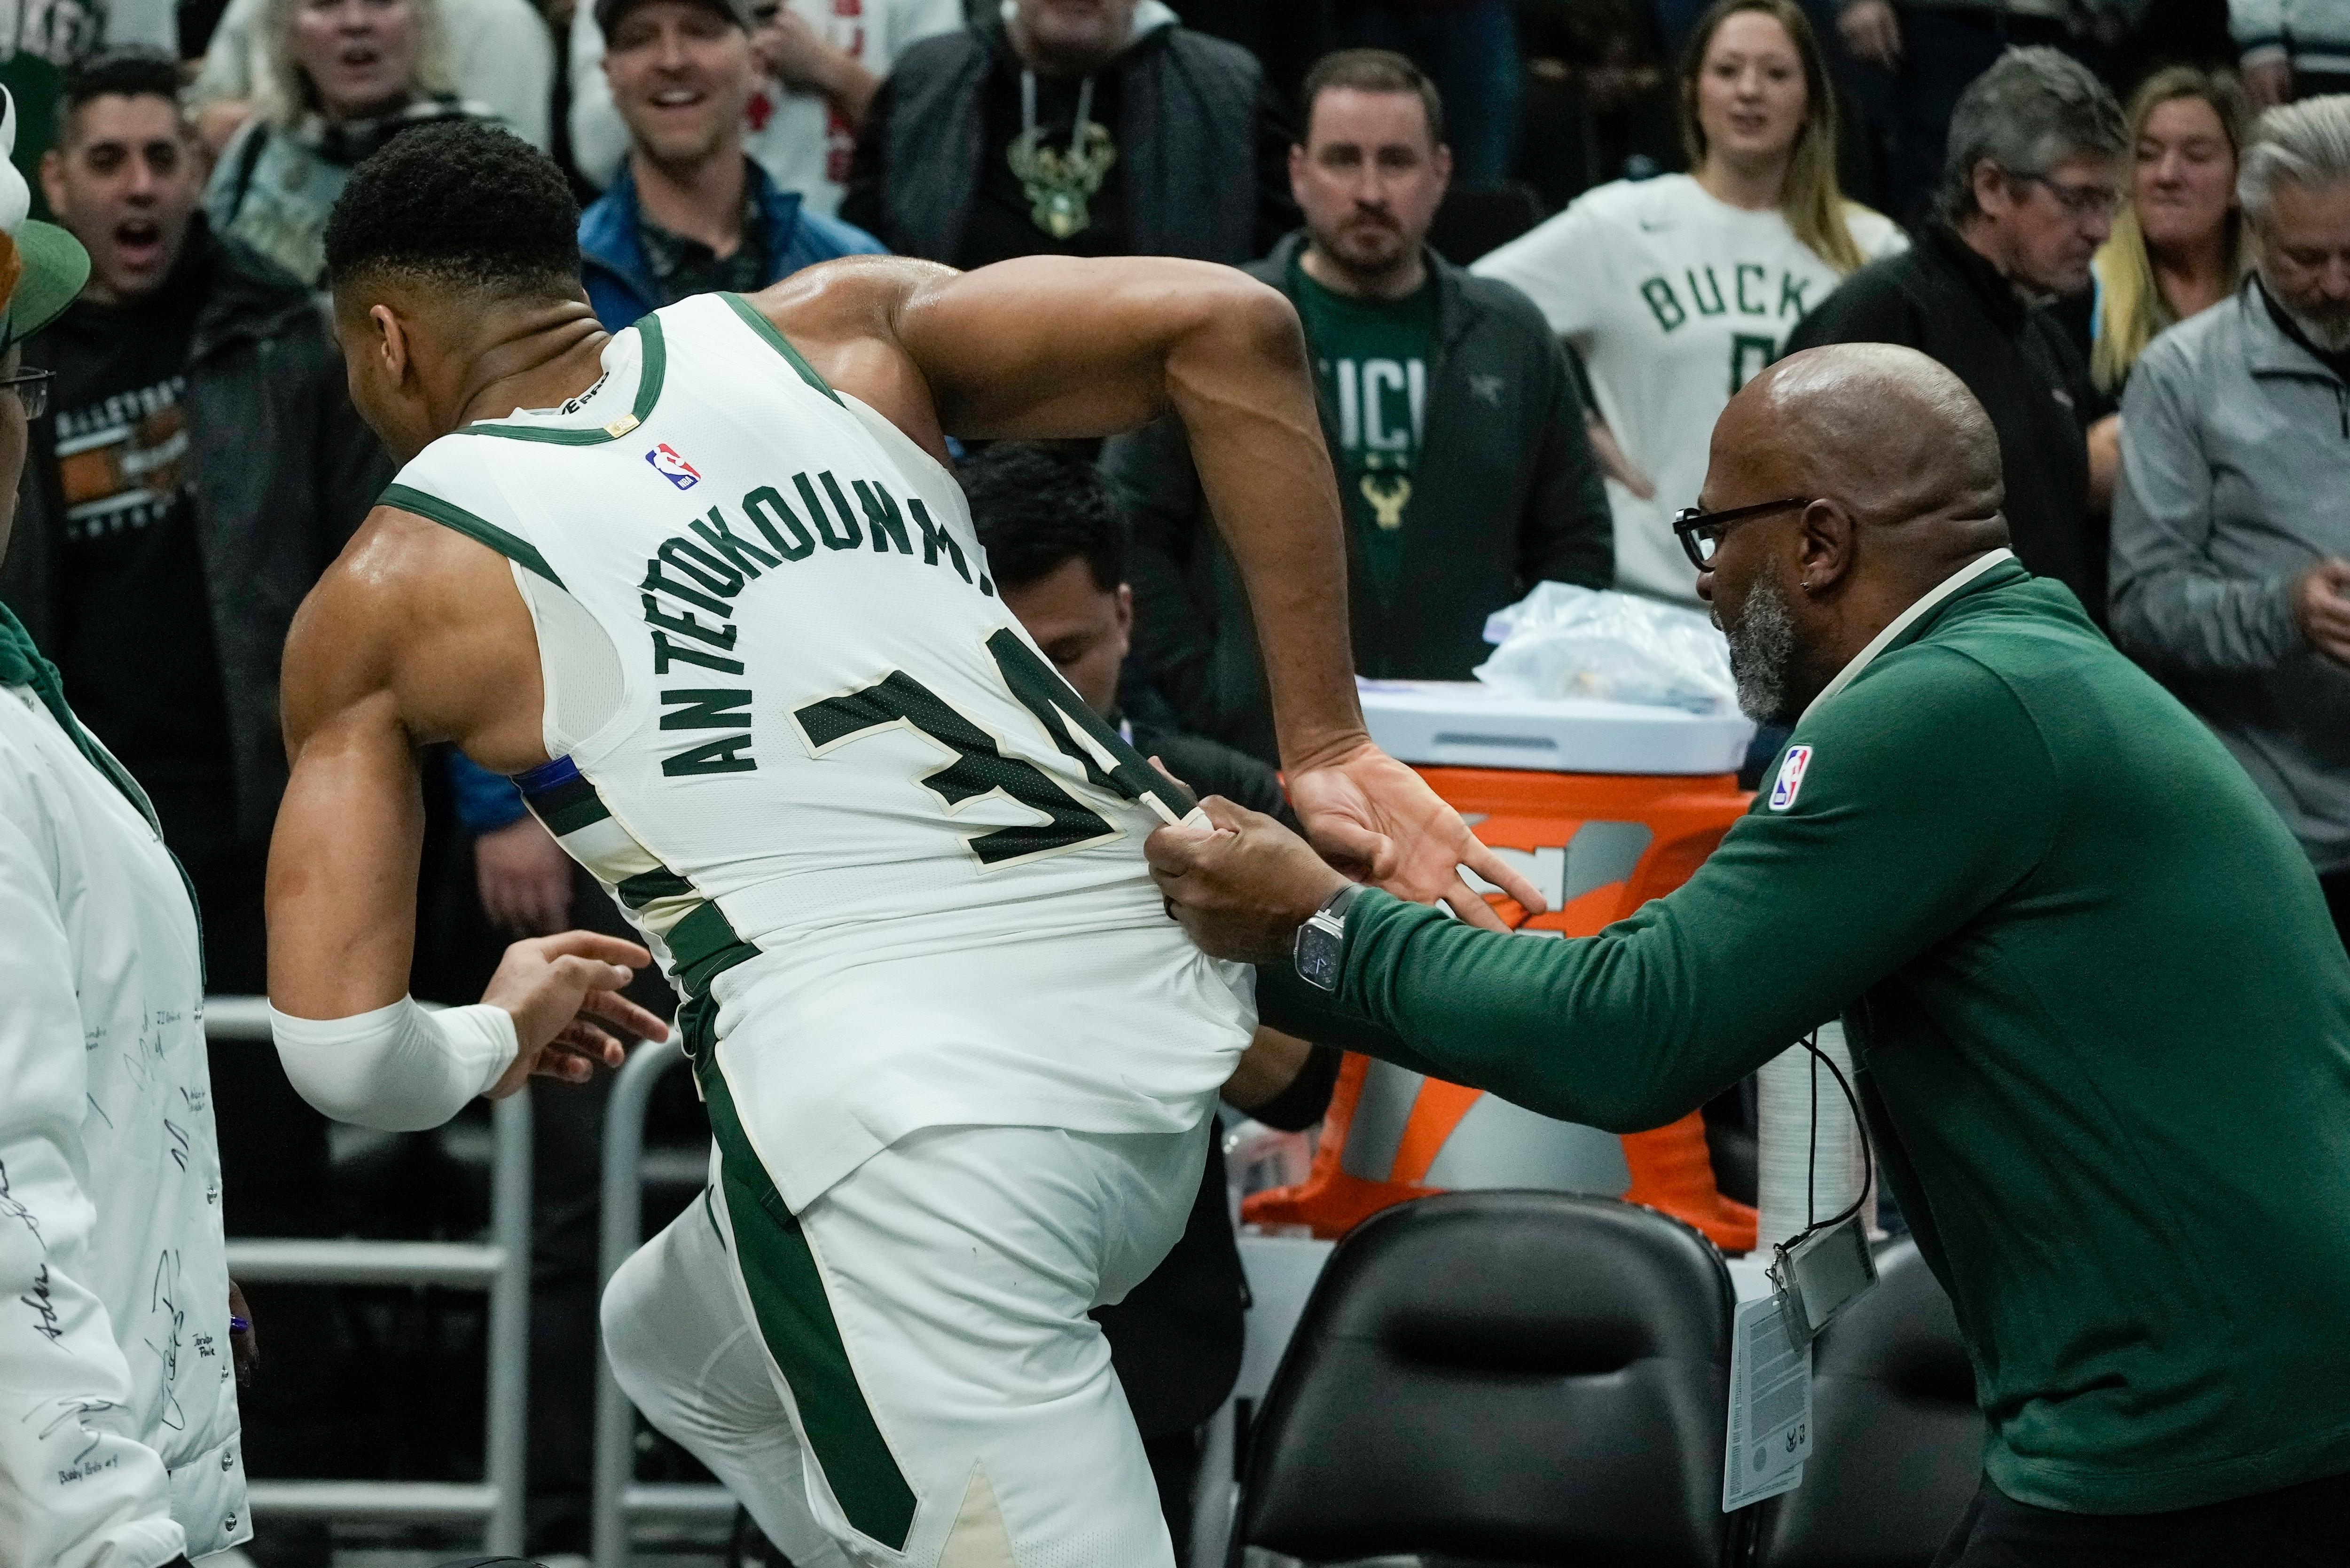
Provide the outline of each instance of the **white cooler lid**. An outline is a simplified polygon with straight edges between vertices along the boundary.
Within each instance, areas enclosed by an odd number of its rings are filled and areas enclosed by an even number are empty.
[[[1505,695],[1482,683],[1357,680],[1366,721],[1375,743],[1399,760],[1424,765],[1644,775],[1702,775],[1735,772],[1742,763],[1756,726],[1737,711],[1704,715],[1679,709],[1578,699],[1537,699]]]

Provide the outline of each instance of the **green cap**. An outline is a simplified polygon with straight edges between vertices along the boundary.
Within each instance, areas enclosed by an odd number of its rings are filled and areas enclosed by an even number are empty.
[[[22,265],[21,275],[6,300],[5,327],[0,327],[0,349],[22,342],[55,318],[78,296],[89,275],[90,260],[78,240],[60,226],[30,219],[30,187],[12,160],[17,131],[17,113],[13,96],[0,87],[0,230],[13,241]]]
[[[51,223],[27,219],[14,236],[25,269],[7,304],[5,329],[0,329],[0,348],[24,341],[57,317],[80,294],[92,265],[85,248],[68,230]]]

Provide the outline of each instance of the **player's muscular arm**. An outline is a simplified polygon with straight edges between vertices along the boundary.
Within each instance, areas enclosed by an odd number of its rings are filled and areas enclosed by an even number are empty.
[[[392,607],[388,558],[397,554],[378,514],[308,596],[291,628],[282,674],[282,718],[292,771],[274,833],[266,888],[272,1003],[284,1012],[316,1020],[350,1015],[390,1004],[405,994],[413,943],[416,879],[424,819],[413,738],[402,721],[393,679],[399,652],[384,624]]]
[[[1420,781],[1370,743],[1353,688],[1340,508],[1295,309],[1279,294],[1232,268],[1162,257],[1092,260],[1034,256],[961,275],[929,264],[856,259],[804,273],[761,297],[771,317],[834,380],[939,451],[939,431],[977,438],[1042,439],[1108,435],[1171,411],[1183,423],[1206,499],[1242,575],[1256,627],[1291,793],[1318,847],[1392,890],[1422,900],[1441,898],[1472,919],[1492,919],[1456,871],[1465,862],[1536,909],[1540,896],[1476,842]]]
[[[484,998],[512,1022],[463,1038],[389,1012],[406,1003],[423,817],[416,746],[455,738],[484,763],[515,768],[544,758],[534,738],[539,684],[526,617],[501,561],[484,548],[409,515],[379,508],[307,599],[290,631],[281,689],[291,774],[273,838],[266,891],[272,1004],[280,1014],[280,1053],[300,1089],[331,1114],[380,1126],[435,1124],[414,1119],[437,1108],[445,1118],[449,1086],[469,1075],[493,1096],[513,1092],[533,1071],[581,1080],[597,1059],[617,1064],[619,1047],[597,1020],[659,1038],[660,1023],[614,993],[649,957],[634,945],[579,931],[512,946]],[[348,1051],[332,1031],[381,1014],[380,1025],[353,1030]]]

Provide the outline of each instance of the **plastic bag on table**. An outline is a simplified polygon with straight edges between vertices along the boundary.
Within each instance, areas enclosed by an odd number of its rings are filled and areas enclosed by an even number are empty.
[[[1497,651],[1473,671],[1479,680],[1510,695],[1543,698],[1578,698],[1683,709],[1706,713],[1730,711],[1736,700],[1725,639],[1704,614],[1630,594],[1544,582],[1523,599],[1490,616],[1483,635]]]

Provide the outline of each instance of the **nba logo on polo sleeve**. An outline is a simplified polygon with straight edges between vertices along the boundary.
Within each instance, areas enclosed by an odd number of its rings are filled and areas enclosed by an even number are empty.
[[[663,441],[645,454],[645,459],[653,468],[680,490],[689,490],[701,481],[698,471],[669,444]]]
[[[1784,755],[1768,801],[1769,807],[1775,811],[1785,811],[1794,805],[1805,776],[1813,750],[1807,744],[1790,747]]]

